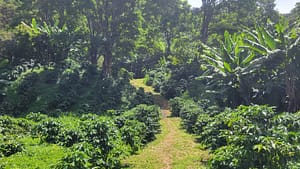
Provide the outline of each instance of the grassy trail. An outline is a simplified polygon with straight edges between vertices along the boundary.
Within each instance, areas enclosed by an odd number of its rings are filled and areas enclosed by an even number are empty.
[[[154,92],[152,88],[143,84],[143,79],[135,79],[130,82],[136,87],[140,87],[144,88],[145,92],[151,92],[154,96],[155,104],[159,105],[161,109],[163,116],[161,123],[161,133],[157,137],[157,139],[149,144],[142,150],[136,155],[131,156],[123,161],[124,165],[128,166],[128,168],[139,169],[192,169],[205,168],[204,163],[208,158],[209,156],[207,151],[201,150],[201,145],[194,142],[195,138],[194,136],[187,134],[184,130],[180,128],[180,119],[178,118],[169,117],[170,113],[168,101],[158,94],[159,93]]]

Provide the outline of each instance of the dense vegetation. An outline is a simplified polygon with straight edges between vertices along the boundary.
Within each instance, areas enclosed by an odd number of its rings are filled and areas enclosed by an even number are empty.
[[[299,157],[300,143],[299,137],[300,117],[300,113],[287,113],[289,112],[279,113],[275,112],[273,107],[253,105],[254,106],[240,106],[235,109],[226,108],[225,110],[221,110],[218,106],[207,105],[205,101],[197,102],[178,97],[171,100],[172,115],[181,117],[183,127],[189,132],[197,135],[199,141],[206,145],[211,150],[213,155],[209,162],[209,168],[217,169],[232,168],[246,169],[251,168],[299,168],[300,161]]]
[[[134,153],[147,143],[155,139],[155,134],[159,133],[159,108],[153,105],[153,96],[142,89],[136,89],[129,83],[131,78],[144,78],[144,82],[171,101],[172,115],[182,118],[182,126],[190,133],[196,134],[212,155],[208,165],[209,168],[299,168],[300,164],[300,132],[300,58],[300,3],[296,4],[295,8],[288,14],[280,14],[274,9],[276,0],[250,0],[246,1],[226,0],[202,0],[202,8],[191,8],[186,0],[43,0],[38,1],[0,0],[0,168],[94,168],[121,168],[120,159]],[[53,158],[47,159],[47,153],[52,154]],[[21,163],[28,160],[27,165]]]
[[[159,133],[160,124],[159,123],[160,116],[158,107],[154,106],[139,105],[134,108],[124,112],[109,111],[104,115],[99,116],[95,114],[84,114],[80,116],[74,116],[74,114],[65,114],[57,118],[48,116],[40,113],[30,113],[24,118],[17,119],[7,116],[1,116],[0,123],[0,136],[1,144],[0,159],[2,168],[11,168],[15,167],[26,168],[38,168],[41,158],[46,161],[42,164],[44,168],[91,168],[95,167],[106,168],[120,168],[120,160],[126,156],[138,151],[144,144],[155,139],[155,134]],[[61,152],[53,157],[49,158],[47,153],[42,157],[38,157],[40,153],[31,150],[36,147],[42,149],[51,149],[54,145],[58,145]],[[17,153],[19,153],[15,156],[10,156]],[[24,162],[25,158],[28,161]]]

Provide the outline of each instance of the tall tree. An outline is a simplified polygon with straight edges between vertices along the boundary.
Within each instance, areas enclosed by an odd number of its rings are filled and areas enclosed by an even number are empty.
[[[294,23],[298,20],[300,20],[300,2],[299,2],[297,3],[296,4],[294,8],[293,8],[289,16],[289,20],[293,23]]]
[[[102,55],[104,58],[102,69],[105,76],[110,76],[112,72],[111,68],[114,55],[121,53],[117,51],[121,50],[128,53],[134,46],[132,39],[134,39],[138,33],[136,22],[138,19],[136,13],[136,0],[121,0],[123,1],[115,0],[88,0],[86,1],[78,1],[77,4],[82,13],[85,17],[87,25],[89,36],[90,46],[89,50],[90,60],[92,64],[97,64],[98,58]],[[126,53],[121,54],[126,55]],[[124,46],[124,50],[122,49]]]
[[[254,28],[255,24],[259,23],[265,25],[269,19],[273,22],[278,22],[279,18],[278,12],[274,10],[275,4],[275,0],[238,0],[240,1],[234,0],[219,0],[214,2],[212,1],[205,1],[202,7],[203,14],[201,34],[201,39],[204,43],[210,35],[215,34],[219,36],[222,36],[226,30],[232,33],[239,31],[243,29],[243,27]]]
[[[202,0],[203,19],[202,20],[201,36],[200,39],[205,43],[207,41],[209,33],[209,25],[213,18],[214,13],[217,0]]]

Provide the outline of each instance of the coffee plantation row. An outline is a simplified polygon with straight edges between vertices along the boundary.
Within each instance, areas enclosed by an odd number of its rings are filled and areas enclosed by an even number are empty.
[[[190,133],[197,134],[199,142],[203,143],[210,150],[212,155],[208,165],[212,169],[250,169],[296,169],[300,168],[300,112],[294,113],[285,112],[281,113],[276,112],[273,107],[253,105],[254,106],[240,106],[235,109],[226,108],[222,110],[216,106],[212,106],[203,101],[194,102],[193,100],[185,99],[177,97],[171,100],[172,115],[181,117],[183,127]]]
[[[47,115],[39,113],[30,113],[24,118],[18,118],[7,116],[0,116],[0,168],[52,168],[61,169],[108,168],[121,168],[120,160],[127,156],[136,152],[147,143],[155,139],[155,135],[160,132],[160,110],[157,106],[139,105],[132,109],[122,112],[112,110],[107,112],[102,115],[90,114],[75,115],[71,113],[65,113],[58,117],[51,117]],[[44,148],[47,152],[40,153]]]

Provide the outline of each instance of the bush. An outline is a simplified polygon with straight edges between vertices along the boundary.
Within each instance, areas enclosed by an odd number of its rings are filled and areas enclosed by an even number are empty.
[[[107,118],[100,118],[100,119],[93,121],[88,120],[84,122],[83,129],[84,133],[84,140],[89,143],[95,147],[99,147],[103,153],[107,154],[114,149],[118,147],[119,140],[121,140],[121,137],[118,129],[111,119]]]
[[[154,87],[154,91],[159,92],[160,92],[160,89],[163,83],[164,82],[168,80],[169,78],[170,73],[170,69],[169,69],[165,66],[160,66],[160,67],[150,71],[146,73],[145,77],[145,84]]]
[[[139,150],[144,145],[143,142],[144,141],[146,137],[146,133],[145,132],[147,129],[146,125],[144,123],[134,120],[128,120],[124,119],[124,121],[125,121],[123,125],[120,129],[122,139],[125,143],[131,147],[131,153],[133,153]]]
[[[66,129],[62,131],[61,131],[59,135],[59,143],[64,146],[69,147],[70,147],[75,144],[81,141],[83,136],[82,135],[81,131],[74,130],[70,129]]]
[[[59,122],[55,121],[52,119],[47,120],[42,122],[42,123],[37,125],[33,132],[36,133],[41,136],[41,140],[42,142],[53,143],[58,143],[59,141],[59,135],[61,134],[62,126]]]
[[[225,146],[227,142],[226,141],[226,137],[223,135],[221,135],[221,131],[228,129],[228,126],[225,124],[224,119],[225,117],[226,119],[226,113],[221,113],[221,114],[214,116],[213,119],[208,121],[207,125],[203,126],[202,125],[201,131],[202,129],[202,133],[199,134],[199,141],[206,145],[213,150],[214,150],[222,146]],[[223,112],[229,112],[232,110],[228,109]]]
[[[29,131],[31,126],[30,125],[29,121],[28,121],[24,119],[17,119],[7,116],[0,116],[0,134],[8,135],[15,134],[24,134],[24,132],[28,132]]]
[[[59,163],[53,166],[53,168],[58,169],[88,169],[92,167],[92,165],[90,162],[91,158],[89,155],[94,148],[89,144],[85,142],[81,143],[79,143],[79,144],[73,147],[73,151],[70,153],[69,153],[59,161]]]
[[[43,114],[39,113],[41,112],[35,113],[32,112],[30,113],[27,115],[26,114],[26,119],[31,120],[35,122],[39,122],[43,120],[45,120],[49,117],[47,115]]]
[[[194,125],[196,124],[198,116],[205,113],[205,111],[194,102],[190,100],[188,102],[187,100],[181,109],[179,114],[182,119],[182,123],[184,128],[190,133],[194,133]]]
[[[203,134],[200,134],[202,141],[215,150],[213,157],[210,161],[210,168],[218,169],[229,168],[238,168],[242,169],[251,168],[286,168],[290,162],[297,161],[299,162],[299,152],[300,148],[299,144],[299,140],[295,139],[299,133],[299,131],[293,127],[285,123],[288,122],[296,125],[300,122],[299,117],[286,113],[278,115],[278,113],[274,112],[272,107],[262,106],[241,106],[233,111],[229,109],[214,117],[212,121],[207,124],[203,129]],[[294,117],[292,121],[291,115]]]
[[[160,116],[160,110],[158,106],[149,106],[142,104],[126,112],[122,115],[125,119],[130,120],[136,120],[140,122],[145,124],[146,128],[145,133],[145,138],[142,143],[146,143],[154,140],[156,137],[155,135],[159,133],[160,131],[160,122],[159,124]]]
[[[7,157],[23,150],[23,145],[19,143],[11,142],[7,143],[0,143],[0,157],[4,156]]]
[[[174,98],[169,101],[171,110],[171,116],[175,117],[179,117],[180,116],[180,112],[182,108],[185,103],[185,99],[178,97],[176,97]]]
[[[184,79],[177,80],[171,79],[168,80],[161,83],[160,91],[162,95],[169,99],[172,98],[180,96],[185,92],[187,88],[187,84],[188,82]]]

